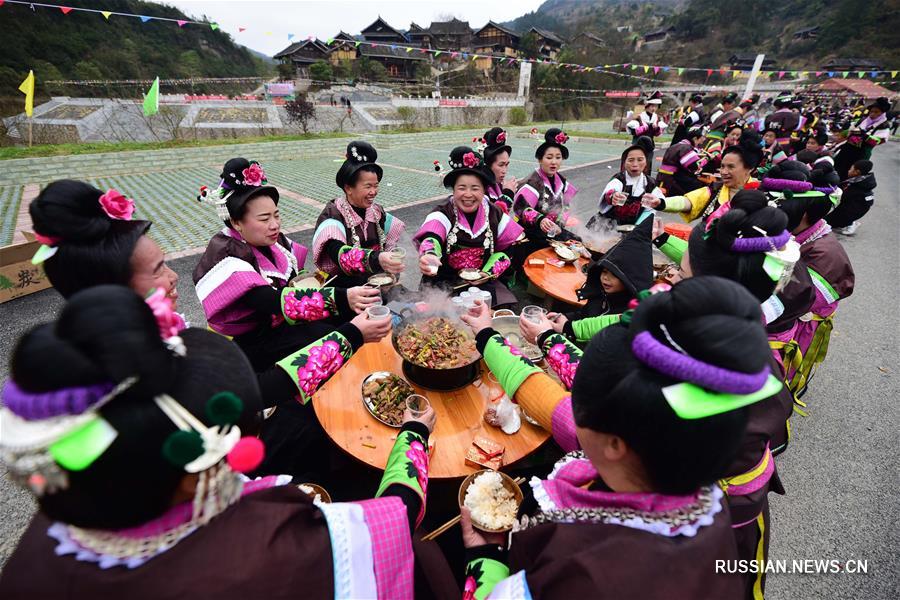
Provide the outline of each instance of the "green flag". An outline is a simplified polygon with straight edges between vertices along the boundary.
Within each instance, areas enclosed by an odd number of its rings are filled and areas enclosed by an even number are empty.
[[[157,76],[147,94],[145,95],[143,103],[143,112],[145,116],[150,116],[159,112],[159,77]]]

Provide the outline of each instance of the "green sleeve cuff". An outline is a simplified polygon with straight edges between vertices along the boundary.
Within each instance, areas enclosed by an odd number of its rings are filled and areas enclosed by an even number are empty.
[[[478,558],[468,563],[466,570],[466,578],[464,584],[464,597],[469,597],[469,593],[474,592],[475,600],[483,600],[488,597],[498,583],[509,576],[509,567],[502,562],[488,558]]]
[[[339,332],[335,331],[326,335],[309,345],[277,362],[276,366],[284,370],[297,387],[298,391],[298,399],[302,404],[306,404],[312,396],[332,375],[338,371],[353,354],[353,348],[351,342]]]
[[[428,477],[428,464],[429,460],[426,440],[419,433],[404,428],[398,435],[387,461],[382,479],[375,497],[380,497],[390,485],[401,485],[408,488],[418,495],[421,500],[421,510],[416,522],[417,526],[424,515]]]
[[[301,288],[285,287],[281,293],[281,312],[286,322],[292,326],[300,322],[318,321],[339,313],[334,288]]]
[[[666,212],[689,212],[692,208],[692,203],[686,196],[670,196],[665,198],[665,205],[663,211]]]
[[[498,276],[507,270],[511,263],[510,258],[503,252],[495,252],[486,261],[482,269],[485,272],[495,276]]]
[[[601,330],[609,326],[620,322],[621,318],[621,314],[613,314],[611,315],[603,315],[572,321],[572,330],[578,343],[588,342]]]
[[[555,333],[546,337],[541,344],[541,349],[549,366],[566,389],[571,391],[577,369],[583,354],[582,350],[569,341],[563,334]]]
[[[687,241],[673,235],[668,235],[666,242],[658,248],[671,260],[678,264],[680,264],[688,245]]]
[[[531,375],[542,371],[536,366],[516,349],[506,344],[504,339],[500,334],[495,334],[488,340],[483,353],[483,357],[488,367],[496,377],[509,398],[513,398],[521,384]]]
[[[443,242],[435,236],[428,235],[424,238],[420,244],[420,248],[425,248],[422,252],[422,254],[430,254],[439,257],[443,257],[443,252],[442,248]]]

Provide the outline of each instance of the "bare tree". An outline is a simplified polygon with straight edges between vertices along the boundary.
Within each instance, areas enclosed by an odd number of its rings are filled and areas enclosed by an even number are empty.
[[[298,96],[296,99],[285,103],[284,107],[289,121],[293,124],[299,124],[305,134],[308,133],[310,121],[315,117],[315,105],[308,101],[305,96]]]

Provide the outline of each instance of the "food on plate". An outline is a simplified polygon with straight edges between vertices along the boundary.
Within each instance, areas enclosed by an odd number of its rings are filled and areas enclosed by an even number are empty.
[[[362,390],[364,399],[368,401],[370,408],[376,416],[388,424],[394,426],[402,426],[406,398],[416,392],[406,381],[394,374],[387,374],[382,377],[370,377],[364,382]]]
[[[482,473],[475,477],[466,490],[464,504],[471,512],[471,517],[474,525],[491,530],[503,530],[511,528],[515,521],[518,509],[518,504],[515,494],[504,485],[504,480],[500,473],[491,471]]]
[[[576,259],[578,255],[573,249],[565,245],[555,245],[554,248],[555,253],[562,259],[566,261],[572,261]]]
[[[397,346],[402,357],[413,364],[434,369],[449,369],[470,364],[477,355],[475,341],[448,319],[443,317],[432,317],[421,321],[407,325],[397,336]]]
[[[466,281],[475,281],[483,279],[489,275],[477,269],[461,269],[459,272],[459,277]]]

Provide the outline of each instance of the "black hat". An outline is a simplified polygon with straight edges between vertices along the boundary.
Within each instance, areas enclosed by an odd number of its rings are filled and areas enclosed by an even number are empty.
[[[694,93],[690,98],[690,102],[693,102],[702,103],[703,99],[703,95],[699,93]]]
[[[793,96],[789,93],[784,93],[775,98],[774,103],[775,107],[788,107],[792,106],[795,100]]]
[[[660,91],[655,91],[645,100],[644,104],[645,106],[650,105],[662,105],[662,95]]]
[[[381,167],[374,162],[377,160],[377,152],[372,145],[364,141],[353,141],[348,144],[345,156],[346,159],[336,174],[336,182],[339,188],[343,189],[344,185],[351,179],[352,175],[362,168],[368,166],[376,172],[379,182],[383,176],[383,171]]]
[[[540,160],[548,148],[553,147],[560,149],[563,160],[568,159],[569,155],[569,151],[564,145],[570,137],[560,129],[556,128],[549,128],[545,134],[545,141],[535,150],[535,158]]]
[[[220,202],[224,202],[228,216],[222,211],[217,209],[220,217],[227,222],[228,218],[241,213],[241,208],[251,199],[260,195],[269,195],[277,205],[279,198],[278,189],[269,185],[264,171],[258,161],[252,161],[238,156],[227,161],[223,167],[218,193],[218,201],[214,197],[213,202],[220,207]]]
[[[639,291],[649,288],[652,284],[653,274],[651,237],[652,233],[653,219],[648,217],[626,234],[624,238],[609,250],[603,258],[588,267],[586,282],[578,292],[579,298],[584,299],[598,296],[603,293],[600,281],[600,273],[604,268],[621,280],[629,295],[634,298]]]
[[[887,97],[878,97],[876,101],[872,103],[867,106],[868,109],[876,108],[880,109],[884,113],[888,113],[891,108],[891,104]]]
[[[738,96],[738,94],[734,92],[730,92],[723,97],[722,102],[725,103],[729,103],[733,104],[737,102]]]
[[[485,144],[484,153],[484,158],[486,163],[490,163],[494,156],[505,151],[511,155],[512,149],[507,143],[507,132],[499,127],[494,127],[485,133],[483,139]]]
[[[484,186],[487,187],[495,182],[492,172],[486,167],[482,156],[471,148],[467,146],[458,146],[453,149],[450,154],[448,163],[451,169],[444,177],[443,183],[446,188],[452,188],[459,176],[467,174],[474,175],[480,178]]]

